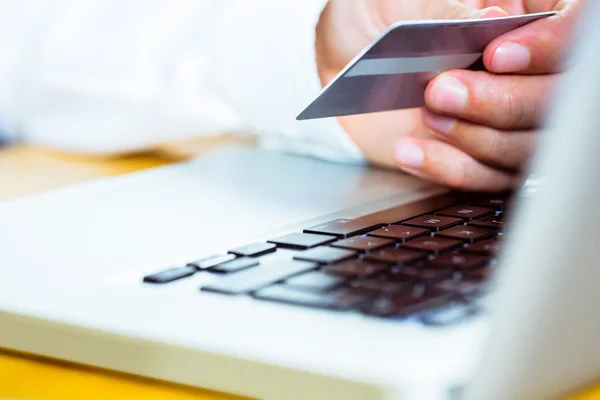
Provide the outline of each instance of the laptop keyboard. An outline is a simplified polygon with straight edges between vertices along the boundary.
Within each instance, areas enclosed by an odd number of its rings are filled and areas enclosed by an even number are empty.
[[[448,194],[385,210],[354,219],[338,219],[261,243],[254,243],[217,255],[189,262],[186,266],[168,269],[143,278],[146,284],[163,285],[200,273],[211,274],[219,277],[199,290],[219,295],[249,296],[257,301],[268,301],[288,305],[343,311],[355,311],[380,318],[398,318],[415,317],[426,323],[446,323],[480,311],[479,300],[488,290],[487,283],[494,270],[504,231],[504,217],[507,212],[507,195],[487,197]],[[272,258],[280,253],[286,256]]]

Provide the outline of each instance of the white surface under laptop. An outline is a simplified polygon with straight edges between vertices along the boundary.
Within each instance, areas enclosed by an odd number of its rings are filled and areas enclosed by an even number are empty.
[[[416,323],[388,322],[355,314],[340,314],[265,303],[247,298],[201,293],[197,288],[214,278],[202,274],[159,288],[140,283],[144,275],[258,239],[264,240],[338,217],[353,217],[439,193],[439,189],[398,173],[330,164],[314,160],[253,149],[235,148],[211,154],[192,162],[85,185],[0,206],[0,267],[4,277],[0,282],[0,346],[203,387],[269,399],[388,398],[385,390],[398,387],[417,392],[411,397],[425,400],[423,389],[439,394],[470,375],[485,324],[472,323],[444,329],[428,329]]]

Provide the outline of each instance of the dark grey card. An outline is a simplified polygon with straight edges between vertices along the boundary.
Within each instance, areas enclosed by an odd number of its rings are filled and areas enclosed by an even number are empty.
[[[499,36],[539,19],[556,14],[551,12],[489,19],[467,20],[448,20],[401,22],[394,25],[366,48],[329,83],[318,96],[296,119],[301,120],[349,115],[419,107],[424,106],[424,92],[429,81],[439,73],[452,69],[483,69],[481,58],[485,47]]]

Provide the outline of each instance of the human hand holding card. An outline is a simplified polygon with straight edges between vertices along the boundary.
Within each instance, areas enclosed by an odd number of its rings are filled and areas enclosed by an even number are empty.
[[[533,14],[486,19],[418,21],[410,22],[400,22],[393,25],[375,40],[347,65],[323,90],[319,95],[297,118],[301,120],[369,113],[419,107],[425,105],[424,95],[427,85],[433,77],[442,72],[453,69],[484,69],[481,60],[485,47],[496,38],[539,19],[554,15],[554,11]]]

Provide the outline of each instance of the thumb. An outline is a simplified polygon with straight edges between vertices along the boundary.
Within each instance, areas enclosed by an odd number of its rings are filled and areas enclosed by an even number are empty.
[[[528,13],[525,7],[524,1],[520,0],[487,0],[483,2],[482,7],[497,6],[505,10],[511,15],[520,15]],[[550,1],[556,1],[552,0]]]
[[[480,19],[499,18],[509,16],[510,14],[502,8],[496,6],[493,6],[482,9],[479,12],[478,18]]]

